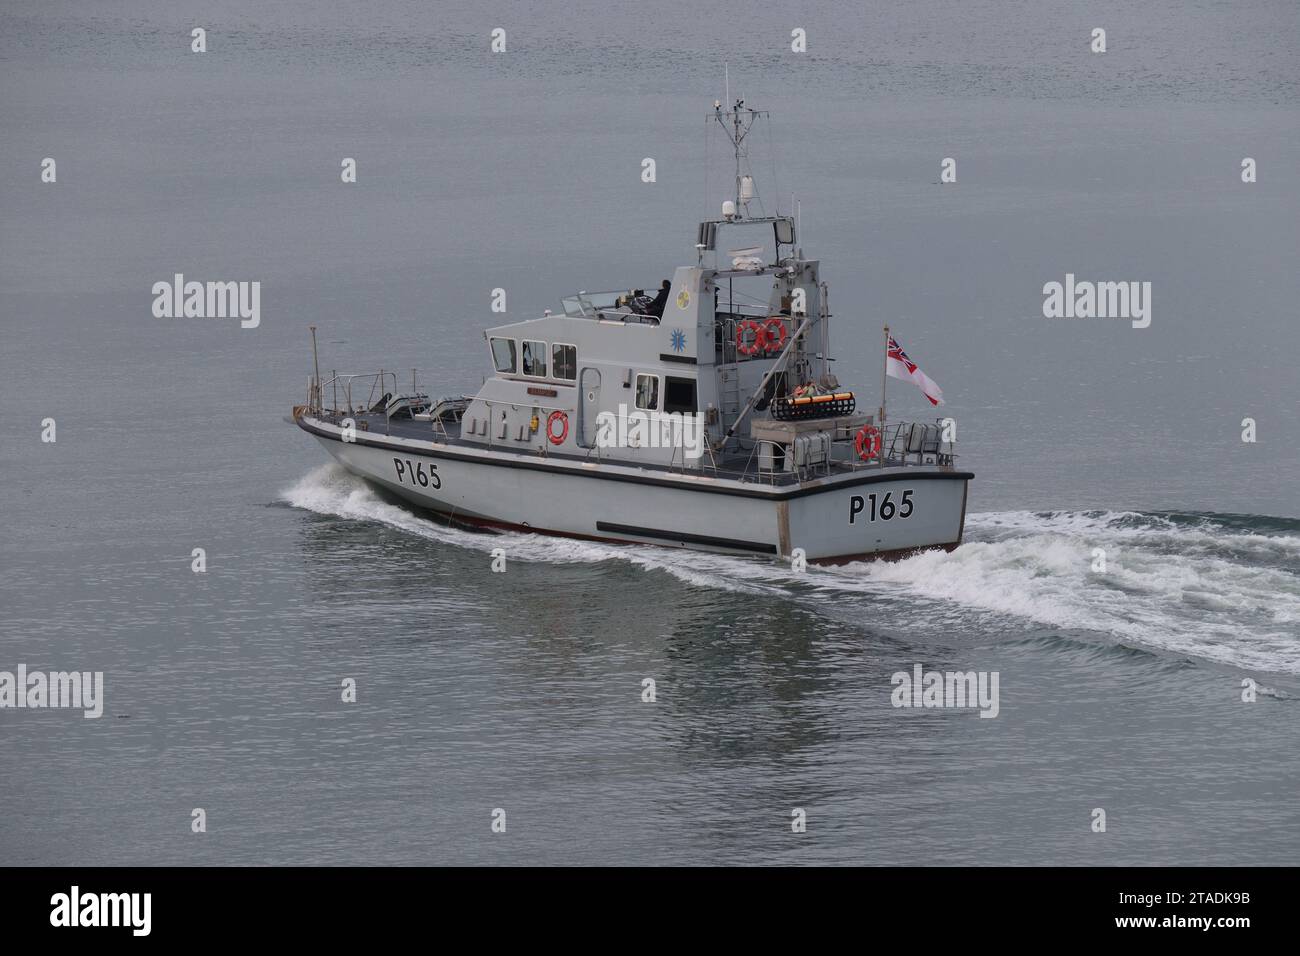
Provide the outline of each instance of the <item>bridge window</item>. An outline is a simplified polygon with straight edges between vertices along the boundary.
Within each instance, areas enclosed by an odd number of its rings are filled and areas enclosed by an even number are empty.
[[[692,414],[697,411],[696,402],[696,380],[692,378],[682,378],[670,376],[665,376],[664,385],[664,411],[668,413],[678,412]]]
[[[522,344],[521,354],[522,360],[522,374],[526,376],[547,377],[547,347],[545,342],[529,341],[525,340]]]
[[[490,342],[495,368],[497,372],[512,374],[516,372],[516,344],[514,340],[505,338],[492,338]]]
[[[658,396],[659,388],[659,381],[658,376],[650,374],[638,374],[637,379],[635,404],[638,409],[649,410],[657,410],[659,402]]]
[[[576,380],[576,346],[554,342],[552,346],[552,370],[554,378],[572,381]]]

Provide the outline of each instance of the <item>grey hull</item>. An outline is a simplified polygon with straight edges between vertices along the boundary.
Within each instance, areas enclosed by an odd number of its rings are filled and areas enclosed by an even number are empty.
[[[930,548],[955,548],[961,539],[969,474],[930,468],[883,469],[780,486],[645,469],[623,465],[542,458],[361,434],[352,443],[339,440],[337,428],[323,421],[299,421],[343,467],[416,505],[468,525],[513,529],[607,541],[647,543],[727,553],[790,557],[800,548],[807,560],[826,562],[895,557]]]

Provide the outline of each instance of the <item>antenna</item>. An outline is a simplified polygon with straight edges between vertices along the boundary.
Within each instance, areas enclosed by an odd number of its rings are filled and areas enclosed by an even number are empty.
[[[738,98],[731,105],[731,109],[724,113],[721,102],[715,100],[714,109],[714,116],[719,125],[723,128],[733,145],[734,165],[734,209],[739,210],[745,204],[747,214],[747,204],[754,199],[753,178],[742,174],[742,159],[748,156],[744,143],[756,119],[767,115],[767,111],[758,111],[745,107],[744,100]],[[727,77],[727,94],[729,98],[729,71]]]

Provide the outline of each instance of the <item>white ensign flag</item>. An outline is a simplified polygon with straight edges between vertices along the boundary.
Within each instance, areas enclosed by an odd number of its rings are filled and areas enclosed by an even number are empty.
[[[888,340],[886,372],[891,377],[907,380],[918,386],[933,406],[943,404],[942,389],[924,373],[906,354],[891,335]]]

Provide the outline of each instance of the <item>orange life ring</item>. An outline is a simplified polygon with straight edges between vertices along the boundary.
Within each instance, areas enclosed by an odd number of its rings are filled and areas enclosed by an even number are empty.
[[[763,323],[765,346],[767,352],[779,352],[785,345],[788,335],[788,330],[783,320],[779,317],[774,316],[769,318]]]
[[[547,436],[552,444],[557,445],[563,444],[567,437],[569,426],[567,415],[562,410],[555,410],[548,416],[546,426]],[[557,419],[562,423],[562,430],[557,438],[552,426]]]
[[[856,434],[854,443],[857,454],[863,461],[869,461],[879,456],[881,441],[880,433],[872,424],[867,424]]]
[[[753,355],[763,350],[765,345],[765,333],[762,325],[751,320],[746,320],[737,324],[736,345],[738,352],[747,356]],[[755,333],[752,343],[747,345],[745,337],[746,332],[751,330]]]

